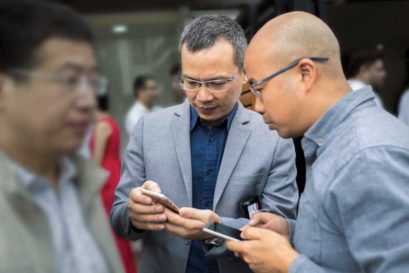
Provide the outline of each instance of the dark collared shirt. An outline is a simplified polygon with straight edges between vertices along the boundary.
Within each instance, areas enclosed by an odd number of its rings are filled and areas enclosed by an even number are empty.
[[[191,107],[191,131],[190,135],[192,174],[193,207],[200,209],[208,209],[212,210],[214,193],[218,174],[223,155],[225,145],[230,127],[237,110],[238,104],[236,104],[233,109],[223,121],[216,125],[210,128],[204,124],[193,107]],[[192,244],[189,255],[186,273],[217,273],[218,269],[216,261],[212,261],[205,259],[203,249],[203,244],[201,240],[192,240]]]

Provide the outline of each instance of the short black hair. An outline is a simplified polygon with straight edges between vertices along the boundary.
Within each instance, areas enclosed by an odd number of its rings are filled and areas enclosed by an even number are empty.
[[[152,80],[156,81],[156,79],[155,77],[151,75],[146,74],[144,75],[139,75],[135,77],[133,84],[133,88],[134,96],[137,97],[138,95],[140,90],[145,88],[146,86],[147,81]]]
[[[37,64],[37,55],[38,51],[44,42],[51,38],[61,38],[93,44],[93,40],[90,28],[80,15],[71,9],[62,5],[38,0],[0,0],[0,72],[6,73],[15,68],[31,68]]]
[[[244,55],[247,48],[247,42],[244,31],[240,25],[234,20],[227,16],[217,15],[203,15],[193,20],[189,25],[186,26],[181,35],[179,46],[179,50],[181,50],[182,46],[186,44],[186,47],[190,52],[194,52],[212,47],[218,39],[224,39],[233,45],[234,53],[233,59],[236,66],[241,70],[243,69],[243,65]]]
[[[350,57],[348,61],[348,67],[347,71],[348,77],[353,77],[357,76],[361,68],[364,66],[370,65],[374,63],[378,60],[383,60],[384,58],[382,51],[374,49],[369,49],[367,50],[363,50],[353,53]]]

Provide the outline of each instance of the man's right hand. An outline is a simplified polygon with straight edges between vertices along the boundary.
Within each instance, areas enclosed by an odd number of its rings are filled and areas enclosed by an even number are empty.
[[[271,230],[287,238],[288,240],[289,236],[289,226],[287,220],[280,216],[271,213],[265,212],[258,212],[253,215],[249,223],[250,226],[267,229]]]
[[[127,205],[128,209],[128,213],[131,221],[134,227],[141,230],[165,230],[165,225],[163,224],[167,221],[167,217],[164,213],[164,207],[160,204],[155,204],[152,199],[148,196],[144,195],[141,191],[142,188],[148,190],[158,192],[162,192],[158,184],[152,181],[147,180],[141,187],[137,187],[131,190],[129,196]]]

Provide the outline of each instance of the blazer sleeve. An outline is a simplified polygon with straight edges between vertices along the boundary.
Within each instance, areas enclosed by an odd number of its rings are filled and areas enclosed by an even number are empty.
[[[299,195],[296,180],[297,172],[295,162],[295,148],[292,139],[288,139],[278,138],[276,144],[274,157],[270,168],[265,186],[260,199],[263,211],[274,213],[289,219],[295,219]]]
[[[120,236],[126,239],[133,240],[139,239],[146,232],[136,229],[132,224],[128,215],[127,203],[129,194],[133,188],[141,186],[146,179],[145,168],[143,156],[143,136],[144,118],[141,117],[134,129],[132,134],[122,162],[121,179],[115,191],[115,199],[110,216],[111,224],[115,232]]]

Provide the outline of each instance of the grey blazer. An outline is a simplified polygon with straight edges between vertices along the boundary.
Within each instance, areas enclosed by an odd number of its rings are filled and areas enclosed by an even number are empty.
[[[187,102],[141,118],[134,130],[123,161],[121,180],[116,190],[114,205],[111,212],[111,222],[118,235],[131,240],[143,238],[144,247],[138,273],[185,273],[190,246],[190,242],[165,232],[139,232],[133,228],[128,216],[127,201],[130,190],[141,185],[147,180],[153,180],[159,184],[163,193],[169,197],[180,207],[192,207],[192,177],[190,143],[190,104]],[[298,193],[296,182],[295,154],[292,140],[281,139],[276,132],[269,131],[259,114],[247,110],[240,103],[230,128],[216,184],[213,207],[214,211],[230,224],[239,223],[239,203],[255,196],[259,197],[263,209],[271,211],[289,218],[295,218]],[[231,255],[217,260],[220,273],[231,273],[252,272],[244,262]]]

